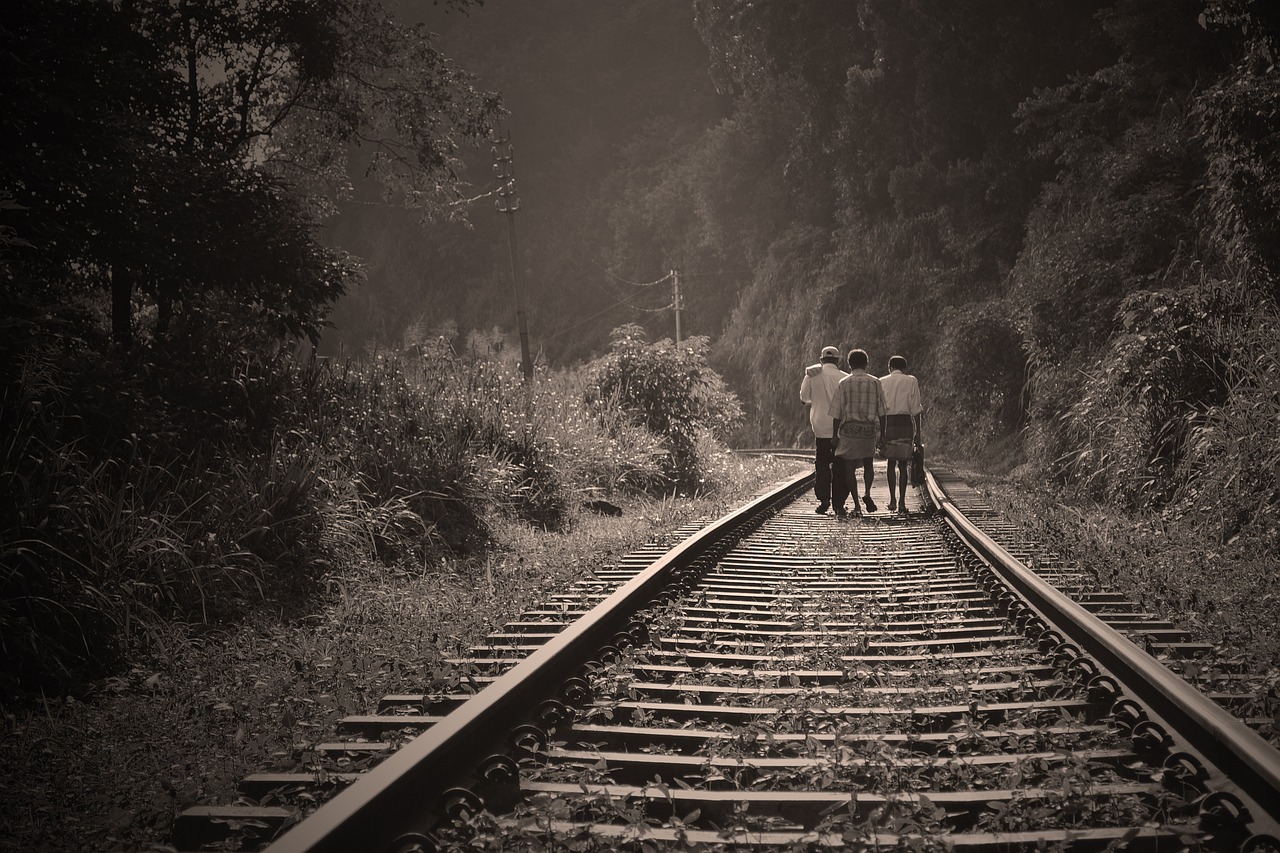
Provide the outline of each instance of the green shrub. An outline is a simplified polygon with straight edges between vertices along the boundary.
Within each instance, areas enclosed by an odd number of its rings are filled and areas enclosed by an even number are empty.
[[[616,404],[590,405],[586,402],[591,395],[588,371],[575,370],[543,374],[532,388],[532,418],[537,430],[555,450],[555,464],[562,477],[574,489],[584,494],[651,493],[661,491],[665,483],[664,464],[669,455],[662,445],[660,437],[634,422],[629,414]]]
[[[718,374],[708,367],[706,359],[709,343],[705,337],[693,337],[678,345],[666,339],[650,345],[643,329],[633,324],[614,329],[610,353],[589,365],[592,381],[588,402],[599,414],[619,410],[628,414],[634,422],[660,437],[669,454],[663,470],[673,483],[685,487],[697,487],[701,478],[697,444],[703,430],[717,436],[726,436],[743,416],[740,404]]]
[[[1269,299],[1241,291],[1230,296],[1234,304],[1229,317],[1211,325],[1210,333],[1224,363],[1218,376],[1222,390],[1209,404],[1186,419],[1184,447],[1173,476],[1176,484],[1170,510],[1182,524],[1188,521],[1203,529],[1204,539],[1221,543],[1251,540],[1259,554],[1275,554],[1280,548],[1280,350],[1280,310]]]
[[[150,455],[139,441],[129,456],[94,458],[47,427],[61,422],[5,412],[4,420],[14,427],[0,464],[0,482],[5,520],[0,549],[0,631],[13,676],[26,683],[62,682],[111,667],[122,657],[125,642],[156,619],[176,617],[206,621],[238,616],[249,601],[314,580],[323,551],[320,540],[318,460],[308,447],[300,450],[280,443],[267,453],[232,457],[206,446],[206,454]]]
[[[487,543],[487,514],[502,511],[548,528],[564,524],[568,499],[555,448],[519,414],[528,398],[518,378],[440,358],[336,365],[244,350],[212,359],[211,368],[170,388],[158,379],[181,371],[175,363],[150,365],[134,379],[109,358],[63,371],[30,352],[25,369],[11,379],[0,405],[6,440],[0,463],[0,634],[14,684],[59,683],[111,668],[148,623],[161,619],[212,621],[236,618],[266,597],[287,607],[305,601],[325,568],[357,548],[385,559],[423,562],[441,551],[471,551]],[[203,398],[195,390],[202,380],[210,390]]]
[[[303,608],[335,561],[367,558],[419,567],[489,547],[494,519],[504,515],[550,531],[567,525],[577,495],[667,492],[673,485],[707,491],[740,475],[712,434],[731,426],[738,413],[735,399],[705,364],[705,338],[680,346],[627,341],[591,370],[541,375],[531,384],[501,361],[461,357],[440,340],[401,357],[373,357],[362,363],[299,358],[246,334],[215,345],[220,323],[194,330],[192,315],[184,324],[186,353],[163,357],[178,344],[153,342],[128,358],[97,358],[87,346],[28,347],[25,367],[7,376],[0,411],[6,442],[0,461],[0,641],[10,661],[8,687],[67,684],[112,669],[160,620],[235,621],[267,600],[275,610]]]

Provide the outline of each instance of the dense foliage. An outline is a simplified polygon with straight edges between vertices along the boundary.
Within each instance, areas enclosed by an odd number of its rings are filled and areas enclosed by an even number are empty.
[[[459,342],[510,320],[504,219],[488,214],[466,232],[445,222],[493,187],[466,187],[463,166],[488,168],[465,144],[483,140],[501,107],[437,51],[427,30],[398,24],[373,0],[103,3],[23,0],[5,7],[0,121],[11,144],[0,166],[6,498],[23,533],[5,545],[21,561],[34,506],[71,506],[56,482],[96,482],[133,516],[197,515],[205,490],[153,487],[178,503],[128,505],[146,466],[237,479],[275,518],[327,504],[308,488],[277,494],[265,486],[304,478],[317,422],[348,432],[349,463],[370,505],[396,500],[449,548],[483,540],[483,521],[447,492],[416,487],[432,469],[461,488],[502,486],[506,508],[536,524],[555,525],[573,491],[697,484],[706,472],[701,443],[736,419],[744,442],[808,440],[796,392],[800,369],[824,344],[868,349],[877,368],[901,352],[923,382],[928,442],[953,453],[995,453],[1119,506],[1181,511],[1213,497],[1213,536],[1276,536],[1280,160],[1276,125],[1280,10],[1259,0],[1088,0],[802,3],[766,0],[492,2],[443,19],[444,40],[510,96],[521,196],[519,265],[535,346],[543,363],[595,359],[590,388],[562,392],[560,406],[588,409],[566,445],[614,448],[576,456],[556,450],[523,402],[440,422],[406,417],[367,434],[330,411],[351,399],[392,411],[437,377],[414,368],[303,393],[288,347],[320,332],[331,305],[363,275],[352,257],[317,240],[317,216],[356,196],[325,237],[368,254],[371,286],[340,303],[346,344],[402,347],[445,335],[442,363],[464,348],[498,364],[506,355]],[[681,270],[686,344],[652,343],[671,331],[670,269]],[[425,232],[391,227],[389,199],[437,220]],[[445,370],[477,402],[493,373]],[[248,551],[275,563],[294,546],[262,534]],[[236,560],[220,560],[232,589],[245,584]],[[472,445],[497,462],[473,471]],[[297,542],[320,539],[322,526],[296,531]],[[293,394],[299,409],[271,402],[276,393]],[[414,443],[428,429],[444,444]]]
[[[272,334],[317,336],[328,307],[355,278],[352,260],[315,240],[313,215],[323,197],[343,194],[351,144],[368,147],[368,171],[416,205],[439,210],[459,193],[457,149],[464,141],[482,139],[499,109],[495,96],[481,94],[433,48],[427,34],[397,25],[374,0],[173,3],[156,0],[110,4],[71,0],[7,3],[3,21],[6,49],[0,58],[6,83],[0,101],[9,152],[0,165],[0,196],[11,200],[10,223],[30,246],[9,256],[6,297],[41,310],[77,299],[109,314],[111,336],[118,347],[186,331],[182,323],[203,324],[209,314],[236,314]]]
[[[707,356],[743,400],[745,442],[810,440],[795,394],[800,370],[823,345],[866,348],[879,371],[894,353],[906,355],[927,397],[926,438],[936,451],[978,455],[1055,476],[1085,496],[1132,508],[1161,508],[1225,489],[1233,506],[1216,536],[1272,517],[1277,438],[1275,349],[1280,181],[1276,124],[1280,11],[1262,0],[1079,0],[799,3],[776,0],[696,0],[690,5],[550,0],[535,13],[499,1],[444,34],[510,93],[527,190],[522,229],[534,344],[551,360],[579,358],[608,346],[606,331],[627,315],[655,338],[670,334],[672,295],[661,275],[682,270],[685,328],[711,339]],[[510,323],[491,309],[510,292],[505,268],[479,262],[478,245],[502,245],[497,223],[485,221],[474,237],[404,253],[380,250],[379,288],[419,287],[424,266],[454,280],[427,309],[433,322]],[[693,25],[710,55],[691,56],[678,33]],[[422,300],[402,298],[395,307],[413,314]],[[702,87],[708,73],[721,99]]]
[[[464,210],[461,147],[486,139],[501,108],[435,49],[430,32],[398,23],[374,0],[101,3],[22,1],[4,9],[0,120],[13,152],[0,163],[3,305],[0,488],[0,639],[7,658],[3,686],[62,686],[119,665],[161,620],[232,620],[268,601],[285,610],[304,605],[334,561],[365,553],[390,565],[417,565],[487,549],[491,520],[505,515],[547,530],[564,527],[582,497],[714,486],[722,456],[708,430],[733,419],[738,403],[705,364],[706,339],[668,350],[658,346],[643,375],[673,393],[606,407],[585,373],[546,374],[526,388],[482,334],[467,340],[406,328],[403,355],[333,363],[299,354],[298,338],[316,338],[334,300],[361,276],[356,260],[318,240],[317,217],[350,192],[349,166],[379,181],[387,198],[440,221]],[[634,405],[650,405],[650,418],[634,418]]]
[[[753,271],[715,349],[758,431],[787,440],[797,428],[788,390],[796,363],[823,343],[863,346],[879,358],[903,351],[924,380],[930,437],[956,452],[980,452],[1025,426],[1030,461],[1095,495],[1130,507],[1157,506],[1222,487],[1235,499],[1225,536],[1257,514],[1256,496],[1270,494],[1274,452],[1228,451],[1219,472],[1206,452],[1246,419],[1258,430],[1243,446],[1276,447],[1275,396],[1256,390],[1277,381],[1274,347],[1260,344],[1276,326],[1276,220],[1280,167],[1274,118],[1280,80],[1274,61],[1280,19],[1273,5],[1248,1],[1112,2],[798,4],[700,0],[695,5],[717,81],[736,98],[729,126],[746,137],[739,149],[767,149],[771,173],[790,179],[773,201],[789,212],[776,227],[733,228],[736,209],[701,206],[707,235],[742,235],[735,255]],[[761,190],[757,175],[717,176],[717,193],[745,202]],[[794,104],[802,103],[805,121],[793,121]]]
[[[732,419],[737,403],[702,362],[698,343],[672,355],[664,345],[629,349],[629,362],[648,391],[618,392],[621,407],[599,406],[600,379],[583,372],[541,376],[531,388],[503,361],[436,341],[405,358],[376,357],[363,365],[291,358],[249,361],[231,370],[224,386],[201,385],[209,399],[181,413],[115,375],[82,367],[70,374],[49,363],[32,373],[0,410],[14,427],[1,462],[0,633],[10,666],[9,686],[59,682],[112,666],[157,619],[233,620],[268,599],[285,608],[303,607],[333,563],[365,555],[393,566],[424,568],[446,556],[476,554],[489,545],[489,525],[498,517],[516,518],[550,531],[567,525],[579,496],[666,491],[676,485],[714,491],[722,454],[699,431]],[[631,417],[638,405],[687,399],[681,418],[651,423]],[[112,452],[87,441],[81,426],[111,417],[127,432],[106,443]],[[113,398],[137,394],[135,411],[86,392],[105,384]],[[177,382],[168,372],[152,379],[167,388]]]
[[[891,354],[905,354],[925,389],[927,438],[936,449],[1030,463],[1090,496],[1130,508],[1164,508],[1221,491],[1231,503],[1214,535],[1273,528],[1277,425],[1275,346],[1280,180],[1276,122],[1280,12],[1274,4],[1244,0],[1088,0],[802,3],[779,0],[694,0],[694,23],[709,51],[710,76],[730,103],[689,118],[678,95],[641,130],[625,119],[609,126],[617,159],[587,161],[599,188],[540,242],[539,253],[598,251],[597,269],[548,279],[561,294],[611,289],[642,309],[656,304],[635,288],[669,267],[686,270],[686,317],[713,341],[707,356],[744,400],[746,441],[790,441],[809,438],[795,395],[800,369],[824,344],[864,347],[880,370]],[[649,109],[653,81],[642,76],[618,94]],[[563,58],[541,57],[561,73],[590,60],[586,47]],[[630,309],[652,333],[671,318]],[[550,353],[572,354],[584,336],[567,346],[547,335]],[[640,50],[620,46],[620,63],[641,63]],[[581,320],[556,308],[560,325]]]

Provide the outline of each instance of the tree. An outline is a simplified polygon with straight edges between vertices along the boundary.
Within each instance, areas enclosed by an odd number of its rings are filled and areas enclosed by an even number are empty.
[[[0,190],[27,208],[15,224],[34,250],[14,257],[34,281],[59,275],[81,291],[107,290],[114,342],[128,348],[139,295],[156,304],[161,334],[174,310],[189,310],[213,290],[255,315],[273,314],[281,332],[317,336],[326,306],[354,279],[354,264],[314,240],[314,218],[324,199],[347,191],[346,166],[351,146],[367,146],[369,168],[399,200],[439,217],[462,189],[456,153],[461,144],[483,139],[501,108],[495,95],[475,92],[468,78],[431,47],[429,33],[397,25],[374,0],[211,0],[204,2],[145,0],[108,4],[79,0],[17,0],[6,8],[6,85],[0,105],[16,155],[0,165]]]

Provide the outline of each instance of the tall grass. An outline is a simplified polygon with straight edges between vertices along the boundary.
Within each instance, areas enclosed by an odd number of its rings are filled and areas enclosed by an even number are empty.
[[[275,356],[231,359],[210,371],[208,400],[198,394],[199,378],[186,371],[170,387],[171,397],[144,382],[82,394],[84,384],[102,384],[102,374],[43,366],[14,382],[0,402],[4,439],[0,457],[0,649],[7,659],[4,688],[61,687],[114,668],[164,620],[215,622],[237,618],[268,601],[274,609],[302,609],[334,562],[364,558],[422,568],[445,556],[481,553],[490,544],[493,521],[517,519],[540,529],[564,529],[584,497],[667,492],[668,448],[618,406],[589,400],[585,371],[544,374],[528,386],[503,363],[460,356],[445,346],[428,346],[409,355],[343,362]],[[709,493],[727,470],[709,450],[701,487]]]
[[[1041,369],[1035,381],[1036,415],[1032,452],[1042,466],[1083,496],[1130,510],[1159,510],[1205,488],[1227,488],[1237,501],[1254,502],[1266,490],[1260,476],[1277,438],[1274,363],[1275,307],[1231,284],[1203,282],[1191,288],[1133,293],[1120,307],[1121,328],[1103,352],[1088,363]]]
[[[1272,558],[1280,549],[1280,311],[1274,303],[1260,297],[1240,294],[1240,310],[1213,328],[1213,334],[1230,356],[1220,376],[1226,389],[1221,401],[1187,418],[1185,450],[1176,470],[1177,487],[1170,503],[1175,513],[1199,519],[1218,543],[1250,542]]]

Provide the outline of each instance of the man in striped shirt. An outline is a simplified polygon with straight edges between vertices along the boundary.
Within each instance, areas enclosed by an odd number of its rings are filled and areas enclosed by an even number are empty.
[[[861,515],[857,495],[857,468],[863,468],[864,494],[862,500],[868,512],[876,512],[876,505],[871,497],[871,489],[874,478],[873,460],[880,437],[881,419],[887,412],[886,398],[880,380],[866,372],[868,361],[867,352],[855,348],[848,355],[850,374],[839,383],[830,405],[830,411],[833,421],[833,442],[836,455],[844,460],[847,484],[854,501],[854,515]],[[845,514],[842,506],[836,506],[837,518]]]

